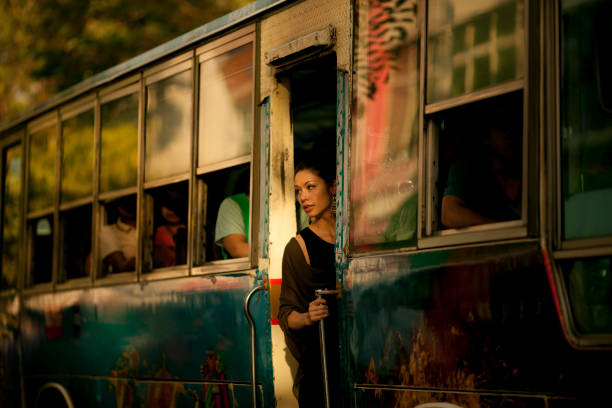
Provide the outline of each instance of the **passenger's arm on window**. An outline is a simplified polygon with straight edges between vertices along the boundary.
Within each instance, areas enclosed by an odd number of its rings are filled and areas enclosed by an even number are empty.
[[[443,196],[442,203],[441,220],[443,225],[449,228],[462,228],[477,225],[491,223],[496,221],[490,218],[484,216],[468,207],[462,198],[448,194]]]
[[[222,238],[221,242],[223,246],[228,253],[232,258],[239,258],[248,257],[249,251],[249,246],[245,235],[241,234],[230,234]]]

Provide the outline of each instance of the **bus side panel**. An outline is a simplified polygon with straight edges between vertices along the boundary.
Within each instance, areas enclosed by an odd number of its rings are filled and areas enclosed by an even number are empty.
[[[52,380],[69,391],[71,400],[75,407],[176,407],[193,408],[198,402],[199,406],[240,407],[251,407],[252,393],[250,384],[240,383],[201,383],[150,381],[141,381],[134,379],[105,379],[73,377]],[[28,388],[38,390],[45,384],[49,382],[49,378],[35,378],[28,381]],[[39,404],[50,401],[43,401],[43,397],[38,398],[38,393],[27,394],[27,406],[36,407],[37,399]],[[263,388],[258,385],[258,399],[263,397]]]
[[[604,381],[596,373],[609,368],[611,360],[609,352],[586,352],[572,349],[564,338],[548,284],[540,248],[537,244],[523,244],[468,248],[415,254],[357,258],[349,264],[345,279],[345,298],[348,359],[348,372],[352,373],[354,386],[381,386],[431,388],[486,393],[535,393],[576,398],[593,398]],[[390,392],[376,405],[393,406],[402,399],[402,391]],[[414,404],[434,402],[427,393],[413,393]],[[465,407],[481,407],[482,401],[469,403],[446,397]]]
[[[456,393],[402,390],[358,389],[355,392],[359,407],[388,406],[386,402],[391,401],[399,403],[399,406],[415,406],[421,401],[430,401],[430,405],[425,406],[429,408],[449,408],[472,407],[510,408],[514,407],[529,408],[548,408],[547,402],[543,396],[535,396],[531,397],[512,395],[485,395],[474,393]],[[431,401],[442,402],[446,402],[446,405],[437,405]]]
[[[18,315],[18,297],[8,297],[0,299],[0,340],[0,407],[20,407],[21,396],[20,387],[18,345],[18,333],[17,329]]]
[[[250,329],[243,310],[243,300],[253,283],[253,276],[244,274],[212,277],[197,277],[77,290],[30,296],[24,300],[23,337],[25,375],[27,380],[43,378],[48,381],[66,377],[94,376],[107,377],[106,392],[115,394],[118,404],[121,396],[128,391],[134,399],[145,400],[155,394],[132,385],[137,378],[142,381],[167,379],[196,382],[201,381],[250,383]],[[264,384],[269,399],[273,396],[269,337],[262,334],[269,323],[269,302],[267,293],[258,292],[251,298],[250,309],[256,325],[256,350],[258,382]],[[206,389],[201,387],[198,398],[205,398]],[[28,389],[28,394],[35,393],[35,389]],[[175,396],[185,392],[183,388]]]

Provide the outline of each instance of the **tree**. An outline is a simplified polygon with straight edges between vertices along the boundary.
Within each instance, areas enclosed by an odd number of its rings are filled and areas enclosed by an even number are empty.
[[[137,55],[246,4],[249,0],[166,0],[159,2],[145,0],[0,0],[0,84],[0,120],[6,119],[64,89],[108,68]]]

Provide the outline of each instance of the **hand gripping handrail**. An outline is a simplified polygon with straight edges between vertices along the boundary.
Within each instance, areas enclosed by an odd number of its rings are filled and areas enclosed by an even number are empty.
[[[250,326],[251,355],[251,376],[252,394],[253,408],[257,408],[256,376],[255,344],[255,328],[253,320],[251,315],[249,311],[249,301],[253,294],[259,290],[264,290],[268,287],[265,283],[251,289],[245,297],[243,306],[244,308],[244,312],[246,316]]]

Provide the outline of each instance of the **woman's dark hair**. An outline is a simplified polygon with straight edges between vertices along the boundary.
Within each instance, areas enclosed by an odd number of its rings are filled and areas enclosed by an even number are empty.
[[[336,169],[334,160],[330,157],[324,155],[318,156],[312,156],[312,155],[301,161],[295,168],[295,174],[303,170],[309,170],[313,172],[323,179],[329,186],[333,185],[336,178]]]

